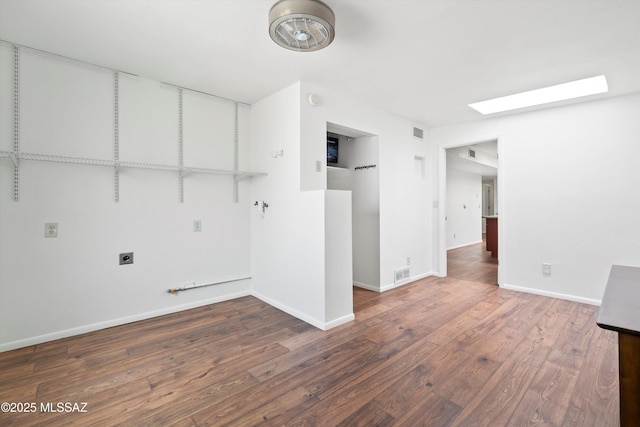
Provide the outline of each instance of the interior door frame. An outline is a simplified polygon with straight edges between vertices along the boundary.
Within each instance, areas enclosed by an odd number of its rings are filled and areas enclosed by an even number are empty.
[[[498,162],[497,175],[497,197],[498,201],[497,206],[497,211],[499,216],[498,227],[498,245],[500,249],[498,255],[498,286],[503,287],[506,274],[506,268],[507,264],[508,248],[506,244],[506,238],[508,219],[508,212],[506,208],[505,197],[506,191],[504,175],[505,171],[504,138],[500,135],[464,142],[456,142],[438,147],[438,240],[438,266],[439,276],[443,277],[447,276],[447,249],[446,238],[447,234],[446,211],[446,184],[446,174],[447,170],[446,151],[448,149],[472,145],[495,140],[497,141]]]

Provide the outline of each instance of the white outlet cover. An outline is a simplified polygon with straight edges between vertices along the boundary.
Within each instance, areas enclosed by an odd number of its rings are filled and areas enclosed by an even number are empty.
[[[49,238],[54,238],[58,237],[58,223],[45,223],[45,228],[44,237]]]
[[[198,232],[202,231],[202,225],[201,220],[194,220],[193,223],[193,228],[194,232]]]

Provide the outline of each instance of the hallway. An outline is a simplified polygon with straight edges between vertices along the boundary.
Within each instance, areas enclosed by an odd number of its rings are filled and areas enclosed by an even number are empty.
[[[496,285],[498,284],[497,276],[498,264],[498,260],[491,257],[491,253],[485,250],[485,240],[481,243],[467,246],[450,250],[447,253],[447,265],[448,277],[458,279]]]

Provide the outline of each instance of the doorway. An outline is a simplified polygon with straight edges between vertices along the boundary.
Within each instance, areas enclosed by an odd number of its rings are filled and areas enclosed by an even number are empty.
[[[439,163],[439,196],[440,204],[444,209],[439,213],[438,240],[439,268],[441,276],[448,276],[448,259],[450,250],[456,250],[453,256],[458,258],[466,254],[470,256],[469,262],[492,255],[484,252],[485,222],[487,217],[494,218],[498,216],[502,205],[500,188],[501,174],[498,164],[498,154],[501,148],[499,138],[462,145],[454,145],[440,149]],[[496,283],[500,283],[501,271],[500,264],[496,261],[487,263],[493,268],[498,270]],[[503,230],[504,220],[498,223],[498,229]],[[499,232],[498,241],[503,241],[503,233]],[[504,259],[505,252],[500,250],[500,259]],[[487,265],[478,266],[486,270]],[[453,275],[460,275],[455,270]],[[475,255],[469,255],[475,251]],[[452,264],[452,268],[458,267]]]
[[[496,214],[496,210],[495,207],[496,203],[495,196],[496,179],[493,177],[483,177],[482,182],[483,193],[482,202],[482,215],[486,217],[487,216],[492,216]]]

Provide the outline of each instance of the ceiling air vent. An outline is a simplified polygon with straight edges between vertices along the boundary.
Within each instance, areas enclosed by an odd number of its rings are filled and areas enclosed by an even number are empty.
[[[417,128],[418,127],[413,127],[413,137],[418,139],[423,140],[423,136],[424,132],[423,129]]]
[[[472,149],[468,149],[468,154],[470,158],[475,158],[476,156],[476,154],[475,150]]]

